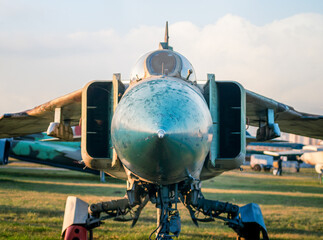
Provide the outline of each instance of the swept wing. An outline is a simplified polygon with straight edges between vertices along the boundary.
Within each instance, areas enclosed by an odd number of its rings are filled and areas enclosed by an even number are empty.
[[[70,125],[78,125],[81,117],[81,103],[82,89],[79,90],[53,100],[38,106],[32,109],[17,113],[9,114],[5,114],[0,117],[0,138],[14,137],[36,133],[43,132],[47,130],[49,123],[54,121],[55,109],[58,108],[63,108],[62,115],[64,121],[68,121]]]
[[[0,138],[13,137],[46,131],[50,122],[53,122],[55,113],[55,108],[63,108],[62,112],[64,121],[69,121],[70,125],[78,125],[81,117],[81,107],[82,89],[76,91],[53,100],[38,106],[32,109],[17,113],[13,113],[5,114],[0,117]],[[274,113],[274,121],[278,124],[281,131],[314,138],[323,139],[323,116],[310,114],[297,111],[292,107],[247,90],[246,93],[246,116],[250,125],[258,127],[260,122],[267,122],[268,114],[268,109],[272,109]]]
[[[253,126],[259,126],[259,122],[268,122],[268,109],[272,109],[274,113],[274,122],[278,124],[281,131],[298,135],[306,136],[312,138],[323,139],[323,115],[315,115],[296,111],[293,107],[284,104],[276,101],[272,99],[268,98],[247,90],[246,93],[246,113],[249,124]]]

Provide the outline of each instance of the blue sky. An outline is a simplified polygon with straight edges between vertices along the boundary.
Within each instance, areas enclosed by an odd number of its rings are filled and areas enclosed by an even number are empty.
[[[141,55],[158,47],[158,42],[163,39],[165,21],[168,20],[170,25],[170,44],[191,61],[200,80],[205,79],[207,73],[215,73],[217,79],[240,81],[246,88],[293,106],[298,110],[323,114],[323,106],[321,102],[323,67],[323,1],[301,1],[297,0],[273,1],[211,1],[207,0],[193,1],[151,1],[145,0],[135,1],[98,1],[0,0],[0,102],[0,113],[21,111],[35,106],[80,88],[89,81],[95,79],[111,79],[114,72],[121,72],[123,79],[128,79],[133,65]]]
[[[301,13],[318,13],[323,14],[323,1],[319,0],[273,0],[269,1],[261,0],[257,1],[253,0],[203,0],[199,1],[193,0],[165,0],[161,1],[145,0],[121,0],[115,1],[103,0],[85,1],[79,0],[59,1],[43,0],[1,0],[0,5],[1,29],[8,31],[29,31],[37,33],[44,32],[96,31],[104,29],[113,28],[123,34],[127,32],[131,29],[141,25],[154,26],[160,26],[167,20],[171,23],[182,21],[190,21],[200,27],[213,23],[228,13],[239,16],[247,20],[256,25],[262,25],[294,15]]]

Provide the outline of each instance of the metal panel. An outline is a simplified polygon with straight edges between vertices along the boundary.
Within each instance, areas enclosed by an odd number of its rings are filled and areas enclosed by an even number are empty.
[[[215,75],[213,74],[208,74],[207,77],[208,77],[209,89],[209,106],[213,124],[213,136],[211,144],[210,153],[210,159],[213,166],[214,168],[215,166],[215,162],[219,152],[219,140],[218,142],[219,136],[219,115],[218,102],[217,85],[215,81]]]
[[[112,146],[110,134],[111,130],[111,121],[113,113],[113,89],[112,82],[92,82],[88,87],[86,91],[86,122],[83,122],[84,127],[86,127],[86,148],[89,155],[94,158],[112,158]]]
[[[124,173],[123,169],[120,165],[112,145],[111,136],[111,123],[114,111],[125,90],[125,87],[120,80],[120,74],[115,74],[112,81],[93,81],[89,83],[83,88],[82,97],[82,144],[81,142],[82,150],[82,158],[87,167],[98,170],[102,170],[112,176],[117,176],[124,179]]]
[[[239,167],[244,162],[245,150],[245,121],[246,117],[245,112],[245,90],[238,82],[219,81],[215,81],[213,74],[208,74],[208,81],[204,86],[204,95],[205,99],[208,104],[212,118],[213,124],[213,137],[209,157],[209,161],[211,168],[209,166],[208,170],[204,170],[204,176],[209,171],[215,171],[220,168],[229,169],[233,169]]]
[[[121,74],[119,73],[115,74],[113,74],[113,115],[115,111],[118,104],[121,99],[122,96],[125,91],[125,87],[121,81]],[[116,166],[121,163],[118,161],[118,157],[114,147],[112,149],[112,162],[111,166],[114,167],[118,167]],[[111,115],[111,122],[112,120],[112,113]],[[112,146],[112,141],[111,143],[111,148]]]
[[[219,105],[219,141],[220,143],[219,158],[236,158],[242,152],[244,152],[245,130],[245,117],[244,104],[245,100],[244,93],[243,89],[241,85],[235,82],[217,82]]]

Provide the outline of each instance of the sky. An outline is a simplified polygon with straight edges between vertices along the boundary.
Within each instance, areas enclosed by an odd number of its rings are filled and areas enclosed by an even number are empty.
[[[149,0],[123,0],[119,1],[99,0],[88,1],[76,0],[63,1],[37,0],[0,0],[0,114],[26,110],[83,87],[90,80],[112,80],[112,73],[121,73],[122,79],[128,80],[133,66],[141,55],[158,48],[159,41],[163,41],[165,22],[169,21],[170,44],[175,50],[188,58],[193,65],[198,79],[205,80],[208,73],[214,73],[217,80],[233,80],[239,82],[247,89],[292,106],[297,110],[312,113],[323,114],[322,94],[323,82],[323,1],[317,0],[301,1],[297,0],[271,1],[257,0],[222,1],[212,0],[176,0],[153,1]]]

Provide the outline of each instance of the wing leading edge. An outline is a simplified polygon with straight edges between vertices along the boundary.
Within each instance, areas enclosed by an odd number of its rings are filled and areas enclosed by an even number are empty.
[[[271,99],[260,95],[250,91],[246,91],[246,113],[248,120],[249,124],[253,126],[259,127],[259,124],[268,121],[268,117],[267,113],[268,109],[272,109],[274,113],[274,122],[278,124],[281,131],[298,135],[306,136],[312,138],[323,139],[323,116],[304,113],[296,111],[294,108]]]
[[[55,111],[56,108],[63,108],[62,115],[63,120],[71,125],[78,125],[81,117],[81,109],[82,89],[76,91],[58,98],[38,106],[32,109],[17,113],[9,114],[5,114],[0,117],[0,138],[14,137],[36,133],[46,131],[49,125],[49,123],[54,121]]]

